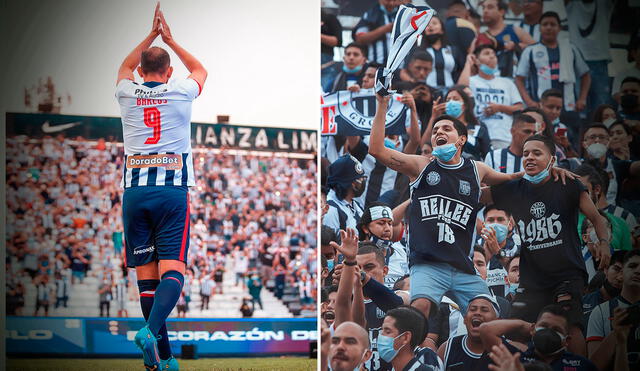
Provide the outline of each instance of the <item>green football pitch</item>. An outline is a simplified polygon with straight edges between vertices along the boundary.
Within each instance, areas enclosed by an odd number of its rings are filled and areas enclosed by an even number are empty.
[[[184,360],[178,359],[181,371],[212,370],[241,370],[245,371],[254,370],[284,370],[289,371],[296,370],[316,370],[316,360],[302,357],[284,357],[280,358],[203,358],[195,360]],[[9,358],[7,362],[7,370],[14,370],[63,371],[90,370],[94,371],[129,370],[135,371],[144,369],[141,359],[39,359]]]

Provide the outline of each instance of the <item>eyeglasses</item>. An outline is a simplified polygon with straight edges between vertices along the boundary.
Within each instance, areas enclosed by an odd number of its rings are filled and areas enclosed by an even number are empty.
[[[585,140],[595,141],[596,140],[607,141],[609,138],[609,136],[605,135],[591,135],[586,137],[585,136]]]

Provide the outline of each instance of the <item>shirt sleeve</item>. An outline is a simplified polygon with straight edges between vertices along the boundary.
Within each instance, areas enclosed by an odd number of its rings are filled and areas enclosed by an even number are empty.
[[[190,100],[194,100],[200,93],[201,89],[199,85],[195,80],[190,78],[183,79],[177,80],[173,86],[176,92],[183,94],[186,98]]]
[[[530,71],[529,69],[531,56],[532,52],[532,48],[528,45],[523,51],[517,66],[516,72],[516,76],[519,76],[528,77]]]
[[[584,59],[581,52],[574,46],[572,44],[572,48],[574,55],[574,69],[577,77],[580,77],[589,72],[589,68]]]
[[[336,207],[329,205],[329,209],[325,215],[322,219],[322,224],[327,226],[337,231],[339,231],[340,227],[340,224],[338,211]]]
[[[586,342],[595,341],[601,341],[605,338],[604,321],[602,310],[603,305],[610,305],[606,302],[602,304],[597,306],[590,314],[587,328]]]
[[[117,83],[115,95],[118,98],[122,97],[124,94],[127,88],[128,88],[132,85],[135,84],[132,80],[125,78],[123,79],[122,79]]]
[[[511,105],[513,105],[519,103],[523,103],[523,101],[519,92],[514,82],[510,80],[505,78],[505,82],[506,80],[509,85],[509,89],[511,90]]]

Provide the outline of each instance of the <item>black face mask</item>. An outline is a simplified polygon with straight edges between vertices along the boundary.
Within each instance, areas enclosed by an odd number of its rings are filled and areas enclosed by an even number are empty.
[[[562,339],[560,335],[555,331],[551,329],[546,328],[542,328],[537,330],[533,336],[532,340],[536,350],[537,351],[544,356],[550,356],[560,352],[565,348],[562,345]]]
[[[614,297],[618,296],[621,292],[621,288],[617,288],[611,285],[608,280],[605,279],[604,284],[603,282],[603,287],[607,293],[610,297]]]
[[[360,196],[364,193],[365,187],[365,185],[363,181],[360,185],[356,186],[352,185],[352,189],[354,193],[354,198],[356,198]]]
[[[433,44],[434,43],[442,38],[443,34],[431,34],[429,35],[425,35],[423,36],[425,39],[429,44]]]
[[[628,110],[633,110],[637,108],[638,104],[638,96],[631,94],[625,94],[620,97],[620,104],[623,109]]]

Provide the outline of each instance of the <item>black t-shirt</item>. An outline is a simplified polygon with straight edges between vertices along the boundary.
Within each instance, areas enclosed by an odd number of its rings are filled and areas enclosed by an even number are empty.
[[[337,37],[338,41],[337,47],[342,46],[342,27],[336,16],[321,10],[321,34]],[[330,45],[321,44],[321,53],[326,54],[333,55],[333,47],[329,46]]]
[[[540,185],[534,185],[523,178],[491,187],[491,194],[497,208],[505,210],[512,214],[522,240],[519,287],[536,290],[545,290],[553,288],[566,279],[583,278],[586,284],[587,274],[580,248],[580,239],[577,230],[580,196],[586,189],[579,180],[567,179],[566,186],[559,181],[555,182],[551,179]]]
[[[564,371],[568,370],[581,371],[594,371],[598,370],[594,364],[589,360],[581,356],[565,351],[557,358],[549,364],[549,365],[553,371]],[[510,344],[503,342],[510,352],[513,354],[517,352],[521,353],[520,359],[523,364],[534,362],[536,361],[543,362],[536,354],[533,346],[531,343],[525,352],[522,352],[517,348]]]
[[[432,350],[428,348],[417,348],[414,352],[414,356],[405,366],[402,371],[430,371],[439,369],[439,363],[437,354]]]

